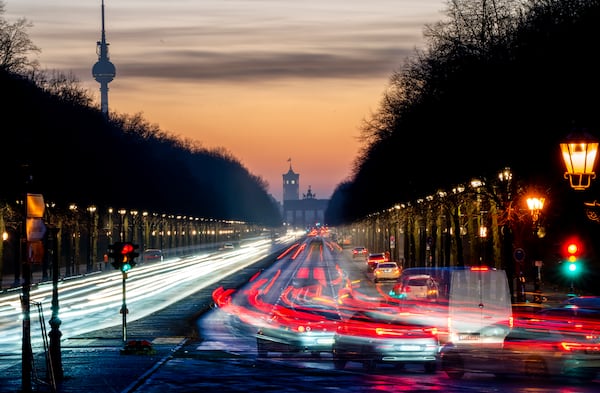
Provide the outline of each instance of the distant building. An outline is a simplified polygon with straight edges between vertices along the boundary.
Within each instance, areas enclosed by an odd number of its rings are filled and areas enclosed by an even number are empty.
[[[319,223],[324,225],[324,216],[329,200],[327,199],[317,199],[310,186],[306,194],[303,194],[301,199],[299,193],[300,188],[299,177],[301,176],[293,171],[291,163],[291,159],[289,159],[289,169],[287,173],[283,174],[283,218],[286,226],[298,229],[309,228]]]

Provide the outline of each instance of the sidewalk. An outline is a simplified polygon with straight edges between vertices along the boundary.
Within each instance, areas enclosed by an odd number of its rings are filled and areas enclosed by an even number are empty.
[[[104,271],[113,271],[114,269],[109,263],[97,262],[92,268],[88,274],[86,264],[82,264],[72,267],[68,275],[66,267],[61,267],[59,274],[59,280],[61,280],[92,274],[98,274]],[[14,290],[21,287],[24,282],[24,279],[21,271],[17,281],[14,273],[6,274],[1,277],[0,290]],[[52,271],[49,269],[44,273],[42,265],[31,265],[32,270],[31,285],[35,285],[44,282],[52,282]]]

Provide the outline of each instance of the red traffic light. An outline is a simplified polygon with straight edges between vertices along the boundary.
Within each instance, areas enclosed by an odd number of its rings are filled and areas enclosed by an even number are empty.
[[[122,246],[121,250],[121,254],[125,255],[129,254],[133,252],[135,248],[133,244],[131,243],[124,243]]]
[[[568,259],[572,262],[576,260],[579,250],[579,249],[578,245],[574,243],[570,243],[567,247]]]
[[[583,248],[580,241],[577,239],[570,238],[565,244],[564,247],[564,257],[570,262],[576,262],[582,254]]]
[[[120,270],[126,272],[136,265],[135,258],[139,256],[139,252],[134,251],[139,248],[139,246],[130,242],[117,242],[112,245],[109,248],[108,256],[113,259],[112,264],[115,269]]]

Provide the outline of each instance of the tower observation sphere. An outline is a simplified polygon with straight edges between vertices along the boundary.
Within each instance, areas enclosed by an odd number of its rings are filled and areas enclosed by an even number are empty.
[[[97,82],[102,83],[107,83],[111,82],[114,78],[116,74],[116,69],[113,63],[108,60],[99,61],[94,64],[92,71],[93,76]]]

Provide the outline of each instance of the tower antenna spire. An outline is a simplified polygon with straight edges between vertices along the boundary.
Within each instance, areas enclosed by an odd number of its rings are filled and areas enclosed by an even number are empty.
[[[96,81],[100,83],[101,101],[101,111],[104,116],[108,118],[108,84],[113,80],[116,75],[116,69],[113,63],[109,61],[108,46],[109,45],[106,41],[105,30],[104,0],[102,0],[101,7],[101,40],[97,42],[97,47],[96,51],[98,56],[98,60],[94,65],[92,69],[92,74]]]

